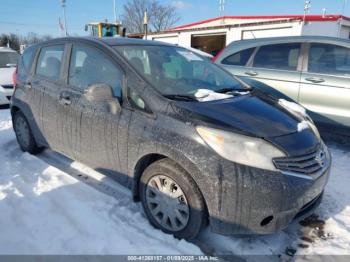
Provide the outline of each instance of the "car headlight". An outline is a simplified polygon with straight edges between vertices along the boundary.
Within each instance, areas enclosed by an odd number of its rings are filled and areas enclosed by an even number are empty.
[[[273,158],[282,157],[287,156],[283,152],[271,144],[262,139],[247,136],[211,128],[198,126],[197,131],[203,140],[215,151],[222,157],[228,160],[241,164],[268,170],[277,171],[273,163]]]

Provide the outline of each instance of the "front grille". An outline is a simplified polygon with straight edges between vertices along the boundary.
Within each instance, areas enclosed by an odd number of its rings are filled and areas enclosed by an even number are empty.
[[[327,158],[325,150],[323,146],[322,146],[308,154],[293,157],[277,158],[273,160],[276,167],[277,168],[283,171],[291,172],[310,175],[315,173],[321,170],[326,164]]]
[[[13,85],[0,85],[5,89],[13,89]]]

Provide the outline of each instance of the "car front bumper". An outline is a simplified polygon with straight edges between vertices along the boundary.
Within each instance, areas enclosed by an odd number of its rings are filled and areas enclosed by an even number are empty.
[[[293,219],[309,213],[318,206],[321,201],[324,189],[327,183],[329,176],[331,164],[331,157],[327,149],[327,161],[325,166],[316,174],[310,176],[263,170],[246,166],[237,165],[224,160],[222,164],[222,181],[219,189],[218,208],[210,214],[210,224],[213,231],[217,233],[226,235],[255,234],[269,234],[277,232],[287,227]]]

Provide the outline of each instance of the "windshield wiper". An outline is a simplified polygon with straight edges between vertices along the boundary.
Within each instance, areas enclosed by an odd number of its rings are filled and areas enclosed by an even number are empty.
[[[164,97],[165,97],[172,100],[176,100],[191,101],[197,101],[197,99],[195,97],[188,95],[174,94],[170,94],[172,95],[164,95]]]
[[[253,89],[248,87],[243,87],[237,88],[227,87],[229,88],[224,88],[217,90],[213,90],[217,93],[222,93],[237,92],[245,92],[250,91]]]

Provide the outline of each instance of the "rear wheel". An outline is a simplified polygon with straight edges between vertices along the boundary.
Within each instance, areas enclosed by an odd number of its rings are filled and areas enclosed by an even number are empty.
[[[22,151],[31,153],[32,154],[36,154],[42,151],[42,148],[38,147],[36,143],[33,135],[28,122],[23,113],[19,111],[14,114],[13,121],[13,125],[18,143]]]
[[[181,167],[170,159],[162,159],[150,165],[144,172],[141,178],[139,187],[141,199],[145,212],[150,221],[155,227],[161,229],[164,233],[172,234],[178,238],[192,239],[196,237],[205,223],[206,219],[205,205],[201,194],[196,184],[187,172]]]

